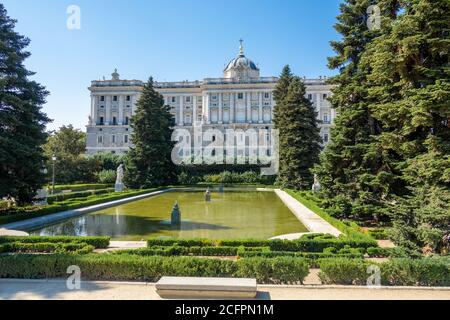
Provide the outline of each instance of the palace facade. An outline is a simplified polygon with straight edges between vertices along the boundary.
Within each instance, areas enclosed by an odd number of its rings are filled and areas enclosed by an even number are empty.
[[[273,112],[275,104],[272,93],[278,81],[278,77],[261,77],[259,68],[254,62],[245,56],[241,41],[238,55],[228,63],[224,69],[222,78],[206,78],[200,81],[164,82],[154,82],[155,89],[163,95],[166,104],[170,106],[176,122],[176,128],[181,128],[193,131],[194,127],[200,127],[203,132],[209,129],[216,129],[224,132],[228,129],[262,129],[271,130],[273,126]],[[122,153],[127,151],[132,144],[131,135],[130,120],[142,91],[144,83],[139,80],[122,80],[115,69],[110,80],[92,81],[89,89],[91,93],[91,107],[89,121],[87,128],[87,150],[88,154],[103,152]],[[329,128],[335,117],[335,113],[327,99],[331,93],[331,86],[326,84],[325,77],[316,79],[303,79],[306,86],[306,97],[314,104],[320,121],[321,135],[325,144],[329,142]]]

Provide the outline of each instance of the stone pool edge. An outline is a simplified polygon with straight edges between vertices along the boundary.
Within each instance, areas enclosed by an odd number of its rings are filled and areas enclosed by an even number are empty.
[[[41,227],[71,218],[83,215],[88,213],[107,208],[119,205],[138,200],[172,191],[177,189],[171,188],[155,191],[148,193],[112,201],[107,202],[86,207],[70,210],[60,212],[43,216],[14,222],[6,224],[0,225],[0,229],[13,230],[17,230],[22,231],[35,229]]]
[[[296,199],[284,191],[280,189],[274,189],[275,194],[280,198],[282,202],[286,205],[302,224],[312,233],[321,233],[330,234],[337,237],[343,233],[340,231],[304,205]],[[281,239],[288,236],[293,234],[283,235],[272,237]],[[305,233],[298,233],[299,237]],[[289,240],[293,240],[292,238]]]

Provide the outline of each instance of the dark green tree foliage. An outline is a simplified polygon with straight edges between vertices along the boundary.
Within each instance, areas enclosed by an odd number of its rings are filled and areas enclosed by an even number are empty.
[[[339,69],[340,73],[331,79],[330,83],[335,85],[330,101],[332,106],[337,112],[337,117],[331,130],[331,141],[321,155],[320,165],[315,168],[322,186],[322,190],[329,212],[337,216],[345,217],[349,216],[369,218],[377,218],[385,212],[382,208],[383,200],[391,190],[391,185],[395,182],[395,178],[390,169],[386,164],[380,150],[374,147],[373,142],[382,129],[379,122],[371,115],[369,108],[371,100],[368,96],[367,71],[361,67],[361,57],[367,45],[380,34],[380,30],[375,29],[369,30],[367,23],[368,17],[367,8],[377,2],[366,0],[348,0],[340,6],[341,14],[337,17],[338,21],[334,28],[342,35],[342,40],[330,42],[337,56],[329,58],[329,68],[334,69]],[[398,6],[397,1],[378,1],[382,16],[389,20],[394,16]]]
[[[277,96],[277,103],[280,107],[278,110],[277,129],[279,129],[279,170],[277,183],[283,187],[297,189],[306,189],[310,187],[313,181],[311,170],[314,164],[318,162],[321,145],[320,130],[317,125],[317,115],[311,102],[305,96],[305,85],[299,77],[294,76],[290,76],[290,84],[289,84],[286,97],[280,101],[280,96]]]
[[[293,75],[288,64],[283,69],[276,86],[273,92],[273,96],[276,103],[274,109],[273,113],[274,117],[274,126],[278,129],[283,122],[282,118],[284,105],[282,102],[286,97],[288,93],[289,86],[292,80]]]
[[[14,29],[16,21],[8,17],[4,6],[0,3],[0,198],[4,196],[10,196],[14,198],[20,203],[26,203],[31,202],[37,190],[44,182],[44,176],[41,171],[44,159],[42,147],[46,140],[45,125],[51,120],[40,110],[48,93],[43,86],[28,78],[35,74],[24,67],[24,60],[31,55],[25,49],[29,43],[29,39],[16,33]]]
[[[96,182],[96,172],[100,171],[100,163],[92,158],[86,156],[85,152],[86,144],[86,134],[80,130],[75,128],[71,125],[65,125],[50,134],[44,147],[44,153],[47,159],[45,163],[47,170],[47,180],[51,182],[53,171],[53,164],[52,155],[56,156],[55,167],[55,181],[57,184],[78,183],[85,183]]]
[[[376,141],[376,148],[382,152],[387,166],[399,173],[399,182],[392,191],[401,198],[391,203],[389,212],[397,228],[396,239],[399,243],[407,243],[418,248],[428,247],[432,250],[439,251],[448,245],[450,210],[448,205],[450,185],[450,70],[449,62],[450,40],[450,2],[446,0],[403,0],[403,11],[389,28],[369,46],[362,60],[366,68],[370,73],[369,79],[371,84],[369,95],[373,101],[370,106],[370,112],[384,128]]]
[[[136,112],[132,119],[132,141],[134,145],[128,153],[125,166],[125,183],[128,187],[137,188],[144,188],[167,185],[176,182],[176,168],[171,159],[171,153],[174,146],[175,142],[171,141],[171,137],[175,123],[174,119],[170,112],[169,106],[165,105],[162,95],[155,91],[153,85],[153,80],[151,77],[144,87],[142,95],[137,104]]]

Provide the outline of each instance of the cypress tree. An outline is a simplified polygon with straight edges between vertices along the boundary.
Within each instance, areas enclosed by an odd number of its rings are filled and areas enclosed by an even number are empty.
[[[450,85],[449,53],[450,49],[450,2],[446,0],[410,0],[402,2],[403,10],[393,25],[369,46],[362,60],[370,74],[369,78],[371,85],[369,96],[373,99],[369,109],[373,115],[382,125],[383,129],[374,145],[384,156],[386,165],[398,173],[398,182],[392,189],[392,195],[385,199],[389,205],[389,212],[394,222],[394,239],[399,243],[415,249],[427,248],[433,251],[441,251],[449,242],[450,209],[448,205],[450,185]]]
[[[142,94],[137,104],[136,112],[132,119],[131,126],[133,130],[132,137],[133,146],[128,153],[126,158],[124,183],[129,187],[136,188],[145,188],[172,184],[176,179],[176,168],[171,159],[171,153],[175,143],[171,139],[172,134],[175,123],[173,116],[170,112],[170,107],[164,104],[163,96],[154,89],[153,84],[153,80],[151,77],[144,86]]]
[[[289,86],[292,80],[293,76],[289,65],[285,65],[283,69],[276,86],[273,92],[273,96],[275,101],[275,104],[273,112],[274,118],[274,128],[279,129],[282,121],[283,107],[284,106],[283,102],[286,97],[288,93]]]
[[[25,49],[29,44],[30,40],[14,31],[16,21],[8,16],[3,4],[0,4],[0,198],[5,196],[14,197],[18,203],[27,203],[31,202],[36,192],[44,182],[44,176],[42,172],[44,159],[42,147],[46,140],[45,126],[50,120],[41,110],[43,104],[48,93],[43,86],[28,78],[35,74],[24,67],[24,60],[31,55]]]
[[[317,114],[311,102],[305,96],[305,85],[299,77],[291,77],[286,97],[280,101],[281,108],[279,110],[277,123],[279,131],[279,170],[277,183],[283,187],[297,189],[306,189],[310,187],[313,181],[311,170],[314,164],[318,162],[321,145],[320,130],[317,125]]]
[[[328,211],[337,216],[345,217],[352,216],[358,218],[377,218],[385,213],[382,207],[383,199],[390,191],[394,178],[378,149],[374,148],[373,142],[382,129],[379,122],[373,117],[369,109],[370,101],[368,97],[367,71],[361,65],[361,57],[369,43],[375,38],[379,36],[381,31],[376,29],[369,29],[367,23],[368,18],[367,9],[370,5],[378,3],[383,17],[394,17],[398,6],[396,1],[347,0],[342,4],[335,28],[342,36],[342,40],[330,42],[337,55],[329,58],[328,64],[331,69],[338,69],[340,73],[331,79],[330,83],[335,85],[330,100],[332,106],[337,112],[337,116],[331,129],[331,141],[321,155],[320,163],[315,169],[322,186],[322,191]]]

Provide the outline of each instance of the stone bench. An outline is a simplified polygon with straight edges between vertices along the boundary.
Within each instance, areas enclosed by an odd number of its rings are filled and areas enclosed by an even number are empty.
[[[164,276],[155,285],[157,293],[163,298],[190,298],[194,299],[201,298],[205,299],[222,298],[255,298],[257,291],[256,279],[244,278],[219,278],[197,277],[170,277]]]

